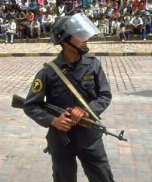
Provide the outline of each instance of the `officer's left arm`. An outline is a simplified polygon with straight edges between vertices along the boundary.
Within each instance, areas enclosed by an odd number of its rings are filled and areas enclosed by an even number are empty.
[[[95,74],[94,79],[95,83],[95,87],[94,87],[97,97],[98,98],[89,102],[89,105],[94,112],[98,115],[100,115],[109,105],[111,101],[112,97],[109,84],[107,80],[106,76],[104,72],[100,62],[96,59],[94,61]]]

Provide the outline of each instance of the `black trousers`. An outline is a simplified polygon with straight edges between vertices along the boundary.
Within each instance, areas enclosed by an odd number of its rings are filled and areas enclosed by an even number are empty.
[[[113,177],[108,161],[107,157],[101,137],[94,142],[87,146],[83,147],[79,150],[75,150],[72,145],[67,146],[61,153],[53,154],[52,153],[52,157],[53,167],[52,165],[53,172],[53,176],[54,182],[77,182],[77,167],[76,156],[78,157],[80,161],[85,173],[88,178],[89,182],[114,182]]]

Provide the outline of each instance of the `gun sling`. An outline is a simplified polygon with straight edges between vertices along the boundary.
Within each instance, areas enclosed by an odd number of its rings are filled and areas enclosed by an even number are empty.
[[[50,63],[46,63],[51,66],[56,73],[65,84],[75,96],[79,101],[91,115],[95,120],[96,121],[100,123],[100,119],[96,115],[91,109],[84,99],[83,99],[81,95],[76,89],[73,85],[68,79],[62,72],[58,66],[53,62],[48,62]]]

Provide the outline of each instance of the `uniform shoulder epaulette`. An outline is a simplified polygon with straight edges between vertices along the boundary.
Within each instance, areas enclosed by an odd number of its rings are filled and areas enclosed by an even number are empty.
[[[48,65],[47,64],[46,61],[43,65],[44,67]]]
[[[51,68],[47,62],[46,61],[43,65],[43,70],[47,70],[46,71],[50,70],[50,68]]]
[[[97,58],[95,56],[91,55],[87,55],[86,57],[92,60],[96,60]]]
[[[46,68],[50,67],[49,64],[51,62],[46,62],[43,64],[44,68]]]
[[[95,59],[97,58],[93,55],[91,55],[87,54],[86,57],[91,59]]]

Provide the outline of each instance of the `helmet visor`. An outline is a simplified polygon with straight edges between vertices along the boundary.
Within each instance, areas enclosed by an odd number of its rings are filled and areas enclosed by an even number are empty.
[[[100,33],[99,29],[95,26],[93,22],[86,17],[85,14],[81,13],[77,13],[79,14],[76,14],[72,16],[62,25],[62,29],[66,32],[73,37],[75,37],[84,41],[86,41],[93,36]]]

